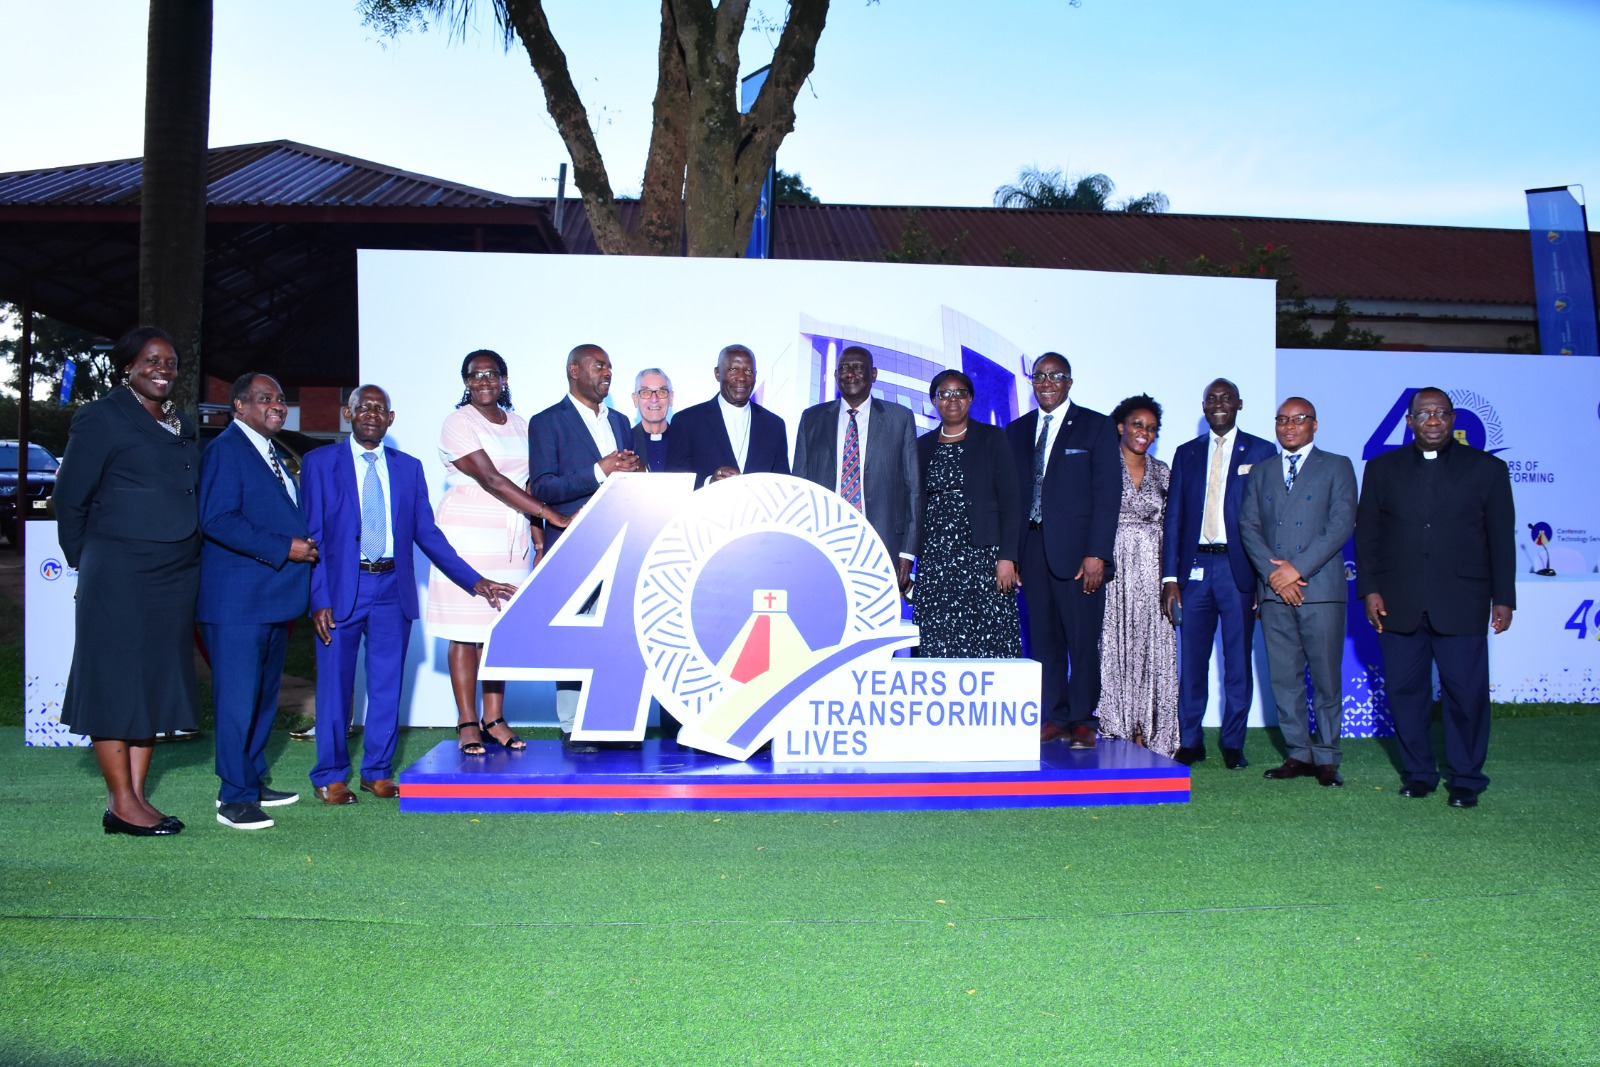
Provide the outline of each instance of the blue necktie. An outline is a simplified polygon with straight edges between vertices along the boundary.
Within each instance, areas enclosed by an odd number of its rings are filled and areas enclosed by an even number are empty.
[[[1054,413],[1046,413],[1043,418],[1039,435],[1036,444],[1034,459],[1034,478],[1033,493],[1029,517],[1031,522],[1036,523],[1042,522],[1042,485],[1046,468],[1047,446],[1049,435],[1049,426]]]
[[[1288,458],[1289,467],[1285,482],[1286,489],[1292,490],[1297,473],[1297,467],[1298,463],[1302,457],[1298,454],[1291,454]]]
[[[381,482],[376,470],[377,455],[373,450],[362,455],[368,466],[363,479],[361,511],[362,522],[361,543],[361,553],[369,562],[376,562],[383,558],[386,542],[385,503]]]

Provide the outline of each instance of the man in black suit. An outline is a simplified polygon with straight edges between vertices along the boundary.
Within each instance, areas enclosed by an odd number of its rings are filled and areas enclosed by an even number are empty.
[[[1033,366],[1032,381],[1038,408],[1007,426],[1024,511],[1019,552],[1021,583],[1027,602],[1032,657],[1041,663],[1041,743],[1066,738],[1073,749],[1092,749],[1096,743],[1094,713],[1100,698],[1100,642],[1105,604],[1104,582],[1112,579],[1114,542],[1122,492],[1118,437],[1109,416],[1067,402],[1072,382],[1070,364],[1064,356],[1054,352],[1042,354]]]
[[[1237,429],[1237,415],[1244,405],[1234,382],[1219,378],[1208,385],[1201,404],[1208,432],[1177,447],[1173,456],[1162,548],[1162,610],[1180,629],[1180,746],[1173,758],[1190,766],[1206,758],[1202,726],[1208,702],[1210,659],[1219,624],[1222,633],[1224,698],[1219,744],[1228,770],[1248,766],[1243,747],[1253,692],[1251,661],[1255,607],[1255,575],[1240,537],[1239,514],[1245,480],[1253,465],[1270,459],[1276,451],[1270,442]]]
[[[812,406],[802,413],[796,444],[793,473],[838,493],[864,514],[895,559],[902,593],[909,589],[911,569],[919,546],[919,518],[921,511],[921,483],[914,424],[909,408],[872,398],[871,389],[878,376],[870,350],[852,345],[839,355],[835,376],[840,399]]]
[[[639,457],[631,450],[632,434],[627,418],[605,404],[614,374],[608,354],[598,345],[582,344],[570,350],[566,365],[569,394],[529,420],[530,493],[563,516],[574,516],[591,498],[610,474],[643,471]],[[564,747],[569,751],[591,753],[599,750],[598,742],[573,740],[572,736],[581,682],[556,682],[556,708]],[[545,534],[547,549],[553,548],[562,531],[548,526]]]
[[[1369,623],[1378,631],[1384,663],[1384,683],[1402,766],[1402,797],[1422,798],[1436,789],[1440,777],[1431,742],[1432,668],[1437,667],[1441,691],[1449,775],[1448,804],[1470,809],[1490,780],[1483,773],[1490,723],[1487,627],[1500,634],[1510,626],[1515,605],[1514,504],[1508,468],[1501,459],[1456,441],[1453,403],[1443,390],[1429,387],[1412,395],[1406,420],[1413,442],[1368,461],[1360,495],[1356,533],[1358,584]]]
[[[1323,787],[1341,787],[1339,742],[1342,719],[1341,667],[1349,597],[1342,553],[1354,527],[1357,495],[1353,466],[1348,458],[1313,446],[1317,423],[1314,406],[1302,397],[1291,397],[1279,407],[1274,424],[1282,451],[1277,458],[1255,464],[1247,480],[1239,525],[1244,547],[1260,580],[1257,595],[1279,725],[1288,751],[1284,763],[1263,773],[1273,781],[1314,775]],[[1318,736],[1310,736],[1304,680],[1309,667]]]
[[[714,375],[720,386],[716,397],[678,412],[668,439],[667,467],[670,471],[695,473],[697,487],[744,473],[767,472],[789,474],[787,433],[783,420],[751,399],[756,381],[755,357],[746,346],[734,344],[720,351]]]
[[[640,420],[633,427],[633,452],[639,457],[647,471],[665,471],[670,413],[674,395],[669,377],[659,368],[648,368],[637,375],[632,398]]]

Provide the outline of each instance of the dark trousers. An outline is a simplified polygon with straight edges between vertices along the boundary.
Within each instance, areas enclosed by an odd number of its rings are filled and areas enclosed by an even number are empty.
[[[1041,663],[1041,702],[1045,720],[1066,727],[1092,723],[1101,693],[1099,641],[1103,627],[1106,593],[1104,585],[1092,595],[1084,594],[1080,580],[1055,576],[1046,561],[1042,531],[1030,528],[1023,536],[1020,565],[1023,590],[1027,603],[1032,657]]]
[[[223,803],[257,803],[267,772],[265,749],[278,706],[278,697],[286,651],[288,622],[264,624],[232,624],[202,623],[199,628],[209,654],[213,675],[216,753],[216,771],[220,780],[218,799]]]
[[[1432,666],[1437,665],[1441,689],[1447,760],[1452,772],[1447,785],[1480,793],[1490,782],[1481,771],[1486,759],[1490,728],[1489,683],[1487,638],[1485,634],[1447,635],[1434,632],[1425,615],[1415,632],[1403,634],[1386,629],[1379,637],[1383,657],[1385,692],[1401,761],[1403,779],[1435,787],[1440,778],[1431,740]]]
[[[1192,748],[1203,745],[1202,724],[1209,699],[1209,668],[1213,644],[1220,624],[1221,629],[1224,691],[1220,743],[1223,748],[1242,749],[1253,695],[1252,664],[1254,593],[1239,591],[1226,553],[1197,553],[1187,564],[1188,569],[1201,568],[1202,577],[1189,577],[1182,589],[1182,623],[1180,637],[1180,745]]]
[[[317,641],[316,743],[317,759],[309,777],[316,788],[345,781],[351,768],[347,736],[352,717],[355,668],[363,638],[366,644],[367,710],[363,740],[361,779],[371,781],[392,777],[393,756],[397,742],[398,716],[404,665],[412,627],[400,608],[396,572],[359,573],[355,606],[349,617],[335,624],[328,647]]]

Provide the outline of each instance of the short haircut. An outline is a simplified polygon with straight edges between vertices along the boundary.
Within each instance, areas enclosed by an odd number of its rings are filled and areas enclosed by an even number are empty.
[[[647,375],[654,374],[661,376],[666,382],[666,387],[671,392],[673,388],[670,378],[665,371],[657,367],[650,367],[640,371],[636,376],[635,381],[634,392],[639,391],[642,387],[643,378]]]
[[[1407,414],[1409,418],[1415,415],[1417,398],[1424,393],[1437,393],[1444,397],[1446,402],[1450,405],[1450,410],[1454,412],[1454,405],[1447,392],[1441,388],[1435,387],[1424,387],[1415,392],[1408,403]]]
[[[1220,377],[1214,379],[1207,384],[1203,393],[1208,393],[1213,385],[1220,384],[1226,385],[1232,392],[1235,399],[1242,399],[1241,393],[1236,383],[1229,379]]]
[[[930,400],[935,400],[942,384],[946,381],[953,379],[957,381],[968,391],[969,395],[975,397],[975,390],[972,380],[964,373],[958,369],[948,368],[935,375],[930,384],[929,391]]]
[[[580,361],[584,354],[592,350],[604,353],[604,349],[599,345],[591,343],[581,343],[570,350],[567,357],[566,364],[569,368]]]
[[[754,361],[755,357],[753,351],[745,345],[736,343],[726,346],[718,352],[718,365],[720,366],[725,359],[733,355],[742,354]]]
[[[1057,352],[1050,351],[1043,353],[1034,361],[1033,368],[1036,371],[1040,363],[1047,359],[1055,359],[1061,361],[1065,367],[1068,377],[1072,377],[1072,368],[1069,360],[1063,355]]]
[[[1306,398],[1299,396],[1292,396],[1285,399],[1279,406],[1279,411],[1284,406],[1292,402],[1298,402],[1304,404],[1308,409],[1314,421],[1316,420],[1316,412],[1315,405]]]
[[[857,354],[863,356],[868,366],[875,366],[872,352],[866,347],[858,345],[852,345],[845,348],[839,355],[837,362],[842,363],[846,357]]]
[[[141,325],[130,330],[117,340],[108,354],[108,358],[115,369],[120,372],[125,372],[128,367],[150,341],[155,340],[163,341],[173,349],[174,354],[181,358],[176,341],[166,330],[150,325]]]
[[[239,401],[247,399],[254,381],[257,377],[267,377],[282,389],[281,384],[272,376],[264,372],[248,371],[234,380],[230,388],[229,401],[231,406]]]
[[[1154,415],[1159,426],[1163,416],[1161,405],[1147,394],[1140,393],[1126,398],[1115,407],[1111,415],[1113,424],[1121,426],[1135,410],[1148,410]]]
[[[381,393],[386,408],[392,406],[392,400],[386,389],[373,383],[365,383],[357,387],[348,394],[345,403],[345,407],[351,407],[355,402],[355,398],[364,391],[371,390]]]

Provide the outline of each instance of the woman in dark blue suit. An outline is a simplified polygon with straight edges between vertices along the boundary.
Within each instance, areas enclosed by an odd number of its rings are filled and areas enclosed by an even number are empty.
[[[1021,655],[1017,599],[1020,498],[1007,440],[1000,428],[968,419],[974,393],[971,379],[953,368],[936,375],[929,389],[942,423],[917,441],[925,495],[914,599],[914,618],[920,629],[922,655],[939,658],[1015,658]]]
[[[195,727],[197,703],[193,637],[200,543],[196,489],[199,467],[195,425],[169,399],[179,369],[175,341],[162,330],[146,325],[127,333],[109,353],[125,384],[76,413],[54,493],[60,544],[68,564],[79,571],[74,654],[62,710],[62,723],[90,738],[108,791],[102,824],[106,833],[165,837],[182,831],[184,823],[157,810],[144,796],[155,734]]]

